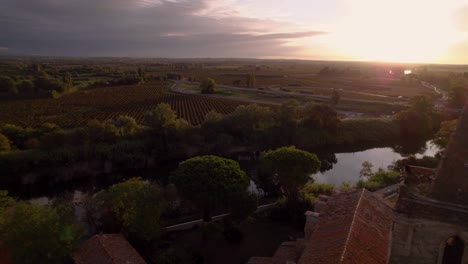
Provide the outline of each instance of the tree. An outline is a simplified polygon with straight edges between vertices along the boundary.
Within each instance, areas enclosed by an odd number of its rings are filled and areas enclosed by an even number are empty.
[[[187,160],[180,163],[176,171],[172,173],[171,180],[176,186],[182,195],[191,200],[203,210],[203,219],[208,223],[211,219],[211,211],[220,206],[229,206],[232,202],[237,200],[236,198],[245,193],[249,184],[249,180],[245,173],[240,168],[239,164],[232,160],[214,156],[199,156]]]
[[[307,182],[311,181],[310,175],[318,172],[320,166],[320,162],[316,155],[296,148],[293,146],[288,147],[284,147],[269,151],[262,154],[260,162],[261,170],[269,177],[269,181],[272,182],[281,187],[283,194],[293,199],[297,199],[298,192]]]
[[[55,209],[30,204],[23,202],[19,202],[5,210],[0,229],[1,238],[3,243],[14,263],[22,263],[26,264],[33,263],[64,263],[70,256],[73,247],[79,236],[78,230],[73,224],[65,223],[61,220]]]
[[[373,174],[372,167],[373,169],[373,165],[372,163],[368,161],[364,161],[361,166],[362,166],[361,170],[360,171],[360,177],[365,179],[367,180],[371,178]]]
[[[30,80],[24,80],[17,85],[19,93],[27,94],[30,93],[34,93],[34,85],[32,81]]]
[[[449,101],[452,106],[458,108],[462,108],[467,101],[468,99],[468,90],[465,88],[461,86],[457,86],[452,88],[449,90]]]
[[[0,133],[1,133],[10,139],[13,144],[20,148],[22,147],[24,142],[26,141],[29,136],[29,131],[20,126],[15,125],[11,124],[6,124],[0,129]]]
[[[318,129],[324,129],[331,132],[335,132],[340,124],[340,120],[338,117],[337,112],[328,105],[320,104],[308,103],[305,107],[303,111],[303,118],[301,122],[302,125],[307,128]]]
[[[128,237],[147,242],[153,241],[158,238],[161,232],[161,222],[160,218],[163,210],[163,204],[162,197],[159,190],[155,185],[142,181],[141,178],[132,178],[124,182],[113,185],[106,190],[99,192],[96,197],[96,202],[99,208],[106,209],[111,213],[111,220],[117,227],[122,232]]]
[[[14,82],[10,77],[4,76],[0,76],[0,93],[12,93],[16,94],[18,91]]]
[[[174,126],[175,123],[177,118],[176,112],[172,110],[170,105],[166,103],[161,103],[156,106],[154,110],[145,113],[144,118],[146,124],[152,128],[156,130],[164,130]]]
[[[0,152],[6,152],[11,150],[11,147],[9,139],[4,135],[0,133]]]
[[[142,129],[142,128],[133,117],[127,116],[120,116],[116,119],[107,121],[109,123],[113,125],[117,128],[119,137],[120,136],[124,136],[123,137],[127,136],[131,136],[135,135],[138,131]]]
[[[446,148],[449,142],[451,135],[455,132],[457,125],[458,121],[456,120],[449,120],[451,121],[446,121],[442,122],[441,127],[438,131],[435,136],[434,142],[438,147],[442,149]]]
[[[73,87],[73,82],[72,75],[68,72],[66,72],[63,77],[63,84],[65,89],[69,89]]]
[[[410,103],[412,110],[417,112],[424,113],[431,113],[433,108],[433,102],[426,96],[416,96],[412,98],[411,97]]]
[[[204,94],[211,94],[215,93],[216,83],[213,79],[209,78],[203,80],[200,84],[201,93]]]
[[[341,95],[338,91],[334,90],[333,90],[331,98],[331,102],[333,105],[337,105],[338,104],[341,97]]]
[[[276,126],[276,131],[272,131],[278,133],[273,136],[275,141],[279,141],[281,142],[280,146],[292,144],[295,137],[296,132],[298,123],[299,113],[299,105],[298,101],[291,99],[282,104],[278,111],[273,116],[275,120]]]
[[[419,136],[425,136],[431,134],[433,129],[432,118],[429,113],[420,112],[413,110],[406,110],[398,113],[394,118],[399,125],[400,131],[401,136],[412,136],[410,137]]]
[[[246,84],[248,88],[254,88],[255,86],[255,72],[251,72],[253,73],[248,73],[247,76]]]

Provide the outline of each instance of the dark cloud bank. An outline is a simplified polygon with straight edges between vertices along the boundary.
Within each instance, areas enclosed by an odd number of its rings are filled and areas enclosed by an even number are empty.
[[[281,24],[276,21],[247,18],[237,15],[202,14],[208,9],[211,0],[177,1],[160,1],[155,4],[149,0],[0,0],[0,54],[75,56],[140,56],[163,57],[254,57],[271,56],[284,57],[297,55],[298,49],[284,44],[289,40],[323,34],[320,32],[268,33]],[[253,34],[244,32],[258,32]]]

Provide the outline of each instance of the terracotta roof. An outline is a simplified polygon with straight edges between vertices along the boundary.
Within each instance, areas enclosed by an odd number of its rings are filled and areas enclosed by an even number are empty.
[[[145,264],[146,262],[121,234],[100,234],[94,236],[82,243],[74,253],[73,258],[76,264]]]
[[[468,169],[465,165],[468,161],[468,104],[467,102],[461,115],[455,132],[450,141],[445,153],[446,153],[437,172],[436,178],[432,187],[430,197],[443,201],[459,204],[468,204],[468,177]]]
[[[330,197],[325,212],[321,214],[316,228],[307,244],[305,249],[298,263],[301,264],[342,263],[377,264],[379,263],[386,264],[389,253],[389,243],[393,218],[393,211],[386,203],[366,190],[357,190],[351,192],[338,194]]]

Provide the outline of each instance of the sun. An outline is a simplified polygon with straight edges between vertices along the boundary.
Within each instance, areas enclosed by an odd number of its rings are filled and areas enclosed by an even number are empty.
[[[446,50],[458,40],[458,36],[452,22],[448,11],[440,10],[440,5],[432,5],[426,1],[392,1],[356,0],[349,15],[342,20],[334,40],[342,51],[357,60],[365,60],[399,62],[433,62],[438,60]]]

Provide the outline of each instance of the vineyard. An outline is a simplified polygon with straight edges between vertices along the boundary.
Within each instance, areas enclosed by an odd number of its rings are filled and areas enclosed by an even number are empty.
[[[8,123],[34,127],[46,122],[55,123],[65,128],[80,127],[92,119],[105,120],[115,118],[121,115],[127,115],[135,118],[139,123],[143,122],[144,113],[153,109],[158,103],[168,103],[177,113],[180,118],[184,118],[193,124],[200,124],[208,112],[213,111],[224,114],[230,113],[238,106],[245,103],[233,100],[178,94],[170,92],[167,83],[157,81],[157,83],[129,86],[106,87],[83,91],[61,97],[57,99],[42,99],[7,101],[0,101],[0,125]]]

